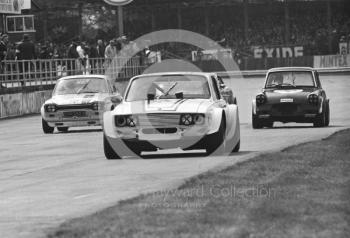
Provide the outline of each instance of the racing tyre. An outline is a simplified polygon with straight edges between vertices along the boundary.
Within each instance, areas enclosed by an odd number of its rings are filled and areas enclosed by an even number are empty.
[[[263,128],[263,124],[262,123],[260,119],[259,121],[259,119],[253,112],[252,115],[252,125],[253,129],[259,129]]]
[[[326,111],[325,122],[325,126],[329,126],[330,120],[330,112],[329,101],[326,106]]]
[[[49,126],[47,122],[43,119],[42,120],[42,128],[44,133],[47,134],[52,134],[54,131],[54,127]]]
[[[105,157],[109,160],[116,159],[123,159],[116,153],[115,153],[114,149],[113,149],[105,135],[103,137],[103,145]]]
[[[209,141],[206,148],[207,155],[212,155],[215,151],[215,155],[221,155],[224,153],[225,149],[225,137],[226,125],[225,120],[224,118],[221,122],[218,132],[217,132],[210,136]]]
[[[68,127],[57,127],[57,130],[60,132],[67,132],[68,131]]]
[[[269,128],[273,128],[273,126],[274,122],[272,121],[268,121],[264,123],[264,126]]]
[[[240,140],[239,140],[235,147],[232,151],[233,153],[238,152],[239,152],[240,148]]]
[[[322,113],[317,115],[313,124],[315,128],[316,127],[322,127],[326,126],[326,109],[324,105],[323,108]]]

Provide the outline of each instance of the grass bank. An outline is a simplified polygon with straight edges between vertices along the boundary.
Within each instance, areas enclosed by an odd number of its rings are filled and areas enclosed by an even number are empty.
[[[248,161],[236,165],[216,173],[208,173],[195,177],[176,190],[165,190],[121,202],[117,205],[89,216],[68,221],[49,234],[49,238],[68,237],[236,237],[240,238],[251,237],[326,237],[350,237],[350,129],[337,133],[326,139],[289,148],[281,152],[262,155]]]

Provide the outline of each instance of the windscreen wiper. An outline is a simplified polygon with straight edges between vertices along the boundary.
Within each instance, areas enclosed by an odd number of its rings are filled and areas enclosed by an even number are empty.
[[[90,80],[80,88],[77,92],[77,94],[80,94],[89,84],[91,80]]]
[[[168,95],[172,89],[176,88],[175,87],[178,83],[179,82],[175,82],[168,90],[164,92],[156,98],[158,99],[162,96],[168,96]]]

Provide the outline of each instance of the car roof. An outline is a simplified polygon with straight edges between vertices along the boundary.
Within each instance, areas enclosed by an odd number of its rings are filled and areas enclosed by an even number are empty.
[[[174,72],[167,72],[151,73],[138,75],[133,77],[132,79],[139,77],[156,76],[163,76],[180,75],[188,75],[203,76],[205,77],[216,76],[216,73],[198,72],[188,72],[176,71]]]
[[[277,68],[272,68],[268,70],[268,73],[272,72],[276,72],[291,71],[314,71],[316,70],[310,67],[279,67]]]
[[[81,78],[102,78],[106,79],[106,76],[104,75],[99,75],[92,74],[88,75],[78,75],[66,76],[59,79],[60,80],[74,79]]]

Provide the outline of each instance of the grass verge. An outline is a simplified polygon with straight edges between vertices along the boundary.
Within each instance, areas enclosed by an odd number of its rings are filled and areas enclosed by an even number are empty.
[[[240,238],[251,237],[333,237],[350,237],[350,129],[337,133],[326,139],[289,148],[277,153],[266,154],[215,173],[207,173],[191,179],[178,189],[161,191],[121,202],[117,205],[101,211],[92,215],[68,221],[49,234],[49,238],[68,237],[236,237]]]

